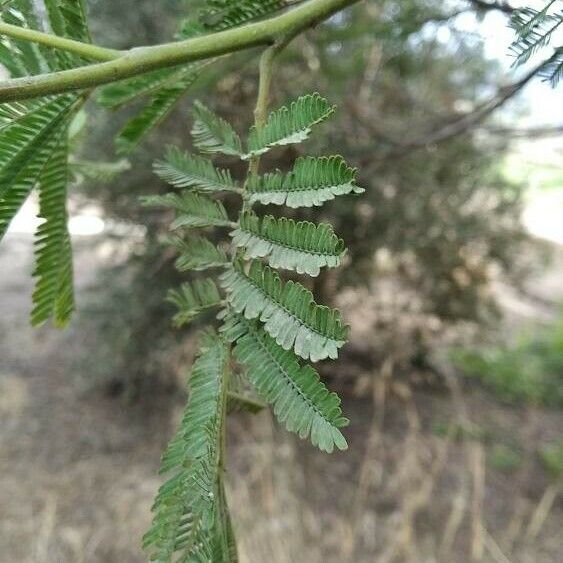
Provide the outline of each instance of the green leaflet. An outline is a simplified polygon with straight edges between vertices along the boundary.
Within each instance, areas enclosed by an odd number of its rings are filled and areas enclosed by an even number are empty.
[[[121,130],[116,138],[116,146],[119,154],[128,154],[135,149],[147,133],[164,120],[176,103],[194,83],[200,75],[203,64],[195,63],[186,67],[181,71],[173,76],[171,81],[155,93],[147,105]]]
[[[44,0],[52,30],[57,35],[74,39],[83,42],[90,43],[90,35],[87,25],[85,0]]]
[[[152,526],[143,539],[143,546],[151,552],[151,559],[160,563],[171,563],[175,561],[220,561],[224,559],[214,559],[214,554],[227,551],[228,547],[222,538],[226,537],[229,524],[225,499],[221,481],[220,457],[221,453],[220,443],[225,410],[228,352],[224,343],[215,333],[208,333],[204,339],[199,357],[194,364],[189,384],[189,398],[180,427],[168,446],[162,458],[161,473],[172,472],[172,476],[160,488],[153,507],[154,517]]]
[[[50,27],[56,35],[73,39],[87,43],[91,41],[86,19],[86,7],[82,0],[44,0],[45,7],[47,12]],[[81,64],[82,57],[71,53],[58,50],[54,50],[54,54],[49,54],[49,58],[51,62],[51,67],[61,69],[66,69],[74,67]]]
[[[145,206],[167,207],[177,211],[177,215],[176,220],[172,223],[171,228],[188,227],[227,226],[232,225],[225,209],[221,202],[215,201],[199,194],[184,191],[179,194],[171,193],[159,196],[147,196],[140,199]]]
[[[209,192],[220,191],[233,191],[239,189],[228,170],[216,168],[209,159],[183,152],[174,147],[168,147],[166,156],[164,161],[157,161],[154,165],[154,172],[164,181],[177,188],[191,188],[197,191]]]
[[[203,153],[222,153],[227,155],[242,156],[242,146],[240,138],[229,123],[212,112],[199,101],[195,101],[193,110],[194,122],[191,132],[195,146]]]
[[[150,72],[139,76],[124,80],[102,87],[97,100],[102,106],[111,109],[117,109],[141,96],[151,94],[169,83],[170,79],[175,79],[176,75],[182,74],[185,69],[170,68],[166,68]]]
[[[355,184],[355,169],[348,166],[342,157],[337,156],[329,157],[298,157],[292,170],[286,174],[279,171],[258,176],[251,176],[246,186],[250,201],[254,203],[285,205],[291,208],[319,206],[337,196],[351,193],[362,194],[365,190]]]
[[[38,46],[22,40],[10,39],[1,39],[4,47],[0,52],[1,56],[0,62],[2,62],[10,72],[11,76],[16,77],[39,74],[42,70],[42,66],[44,61]],[[38,21],[34,9],[33,0],[12,0],[2,13],[2,20],[10,24],[26,28],[38,28]]]
[[[210,279],[198,279],[191,283],[187,282],[183,283],[178,290],[170,290],[167,295],[167,301],[173,304],[177,307],[178,311],[173,318],[174,324],[178,327],[183,326],[208,309],[218,306],[221,302],[221,297],[214,281]]]
[[[274,146],[299,143],[307,139],[313,126],[325,120],[333,113],[335,108],[317,93],[301,96],[288,107],[284,106],[270,114],[265,124],[259,127],[255,126],[251,127],[248,142],[248,153],[242,158],[250,158],[264,153]]]
[[[296,433],[302,438],[310,437],[312,444],[322,450],[331,453],[335,446],[341,450],[347,449],[347,443],[338,428],[348,425],[348,420],[341,415],[340,400],[336,394],[330,393],[320,380],[316,371],[310,366],[301,366],[292,352],[283,349],[253,321],[232,313],[227,316],[223,329],[227,338],[236,342],[234,353],[236,359],[247,368],[247,376],[260,395],[274,406],[274,413],[280,422],[286,425],[287,430]]]
[[[289,3],[285,0],[207,0],[205,9],[201,13],[199,19],[206,31],[218,31],[228,29],[269,15],[286,7]]]
[[[65,95],[54,98],[48,98],[42,103],[30,106],[32,110],[0,128],[0,239],[3,237],[11,221],[34,187],[47,164],[65,135],[66,127],[73,114],[73,107],[76,101],[76,96]]]
[[[284,217],[278,219],[268,214],[262,220],[252,212],[241,213],[238,226],[231,234],[233,242],[236,246],[245,248],[245,258],[267,257],[269,265],[275,268],[283,268],[296,271],[301,274],[305,273],[314,277],[318,276],[322,267],[334,267],[338,266],[345,250],[344,243],[333,231],[331,225],[322,223],[318,225],[305,221],[298,222]]]
[[[32,325],[36,325],[46,321],[51,317],[55,326],[62,327],[67,324],[74,309],[72,255],[70,236],[67,227],[67,218],[66,203],[68,176],[68,153],[66,141],[61,141],[57,147],[55,152],[43,170],[39,185],[39,197],[40,215],[44,220],[38,230],[35,243],[36,263],[34,274],[37,280],[33,298],[34,307],[31,316]]]
[[[520,65],[525,63],[540,49],[548,44],[553,34],[563,22],[563,13],[550,13],[550,8],[555,2],[555,0],[548,1],[542,10],[538,10],[531,8],[525,8],[515,11],[511,20],[511,25],[517,33],[519,37],[510,45],[510,50],[516,58],[513,65]]]
[[[297,282],[289,281],[283,284],[278,274],[273,270],[257,261],[252,261],[247,275],[241,264],[236,263],[221,276],[220,283],[227,292],[229,302],[237,312],[249,319],[259,318],[264,324],[265,330],[286,350],[293,348],[297,355],[314,362],[327,358],[337,358],[339,348],[343,346],[347,338],[348,328],[342,324],[340,313],[336,310],[315,303],[311,292]]]
[[[173,236],[167,238],[165,242],[176,248],[180,254],[175,263],[176,268],[180,271],[186,271],[190,270],[197,271],[204,270],[210,268],[224,266],[227,262],[227,257],[223,251],[207,239],[196,235],[190,235],[185,237]]]

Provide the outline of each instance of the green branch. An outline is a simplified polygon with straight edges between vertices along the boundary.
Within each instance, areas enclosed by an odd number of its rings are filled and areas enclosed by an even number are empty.
[[[273,65],[277,56],[290,41],[287,39],[272,46],[265,50],[260,59],[259,74],[259,85],[256,106],[254,111],[255,127],[262,127],[266,121],[271,88]],[[259,167],[260,157],[258,154],[250,159],[248,175],[249,177],[258,175]]]
[[[125,52],[114,60],[58,72],[9,80],[0,84],[0,103],[26,99],[94,87],[124,79],[150,71],[214,57],[262,45],[270,45],[287,36],[293,36],[324,20],[359,0],[309,0],[308,2],[280,15],[263,21],[216,33],[183,41],[156,46],[135,48]]]
[[[51,34],[45,33],[31,29],[13,25],[0,21],[0,35],[39,44],[73,53],[88,59],[99,61],[110,61],[119,58],[123,53],[122,51],[101,47]]]

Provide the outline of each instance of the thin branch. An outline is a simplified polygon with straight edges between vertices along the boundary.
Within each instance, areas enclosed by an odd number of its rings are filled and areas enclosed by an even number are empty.
[[[94,87],[113,82],[155,70],[206,59],[262,45],[271,45],[281,38],[296,35],[360,0],[310,0],[305,3],[278,16],[254,23],[212,34],[172,43],[149,47],[139,47],[124,52],[122,56],[110,61],[58,72],[9,80],[0,84],[0,102],[14,101]]]
[[[491,134],[507,136],[514,138],[528,139],[546,137],[559,136],[563,135],[563,124],[550,126],[541,126],[525,128],[495,127],[490,127],[484,128],[484,131]]]
[[[535,67],[515,83],[500,88],[496,95],[480,105],[474,110],[456,118],[450,122],[446,123],[419,137],[405,142],[395,141],[386,135],[386,140],[391,143],[392,147],[382,155],[380,159],[399,158],[415,150],[434,144],[438,144],[467,132],[480,124],[496,110],[501,107],[519,92],[553,59],[555,55],[546,61]],[[374,131],[375,134],[380,135],[381,131]],[[367,126],[366,121],[362,120]]]
[[[122,51],[102,47],[54,35],[31,29],[9,24],[0,20],[0,34],[9,37],[34,43],[77,54],[85,58],[97,61],[109,61],[114,60],[123,55]]]
[[[284,40],[277,43],[266,49],[261,56],[259,68],[259,84],[256,104],[254,112],[255,126],[260,128],[266,121],[271,89],[274,62],[280,52],[282,51],[292,38],[289,37]],[[257,175],[259,170],[260,156],[258,155],[251,158],[249,164],[248,176]]]

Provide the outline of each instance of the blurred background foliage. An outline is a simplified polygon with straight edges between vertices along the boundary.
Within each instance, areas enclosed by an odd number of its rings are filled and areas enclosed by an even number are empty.
[[[362,3],[294,42],[281,59],[275,76],[273,107],[304,92],[317,90],[338,105],[337,116],[305,150],[309,153],[337,152],[359,168],[359,181],[367,192],[360,198],[344,198],[319,210],[300,212],[300,217],[328,217],[351,249],[344,268],[320,276],[313,289],[322,300],[336,300],[352,288],[360,288],[356,302],[366,291],[374,310],[372,341],[351,342],[349,355],[366,356],[373,365],[381,364],[400,324],[407,348],[401,351],[404,370],[426,364],[429,342],[461,323],[493,321],[496,309],[490,290],[491,275],[500,271],[518,280],[529,265],[523,258],[528,241],[520,222],[523,185],[505,178],[500,167],[508,148],[507,141],[474,127],[440,139],[432,134],[473,109],[506,80],[496,63],[485,59],[482,42],[472,34],[458,31],[454,17],[473,7],[466,2],[409,0]],[[243,130],[250,125],[258,75],[253,54],[244,54],[216,64],[130,158],[133,169],[106,184],[93,181],[82,183],[83,194],[101,203],[105,215],[122,225],[144,225],[143,234],[133,245],[126,236],[119,245],[121,258],[104,272],[84,315],[100,343],[94,366],[103,379],[120,388],[151,381],[169,371],[168,358],[177,358],[180,335],[171,336],[168,306],[161,303],[166,289],[177,283],[172,254],[159,245],[159,237],[166,227],[167,219],[139,206],[139,196],[165,189],[151,172],[151,161],[162,155],[166,143],[188,146],[189,104],[197,96]],[[91,10],[94,34],[101,43],[124,48],[140,44],[151,44],[172,38],[181,26],[180,16],[196,9],[198,2],[155,2],[124,0],[117,3],[97,0]],[[103,142],[134,114],[135,108],[122,110],[109,120],[105,111],[92,108],[95,117],[85,149],[90,158],[113,158],[113,149]],[[265,166],[286,168],[297,155],[295,147],[289,147]],[[392,304],[382,298],[382,285],[395,288]]]
[[[324,456],[276,426],[266,411],[253,416],[235,412],[229,422],[229,492],[243,561],[263,562],[511,561],[525,563],[555,563],[561,559],[563,320],[555,302],[562,299],[563,246],[532,237],[520,220],[533,190],[552,194],[535,218],[542,225],[553,219],[563,179],[560,142],[545,161],[537,157],[546,147],[531,140],[522,150],[511,133],[525,105],[516,99],[485,120],[474,119],[483,103],[501,94],[518,76],[487,57],[483,38],[458,20],[484,2],[464,0],[367,0],[296,40],[284,53],[275,76],[272,108],[304,92],[317,90],[338,106],[336,114],[301,150],[306,154],[339,153],[356,167],[366,193],[300,212],[299,217],[329,218],[350,249],[343,266],[317,278],[313,289],[319,299],[339,306],[352,326],[351,340],[336,363],[321,366],[322,375],[341,396],[351,424],[346,433],[350,451]],[[159,457],[185,402],[181,395],[198,325],[176,331],[165,293],[184,279],[174,268],[175,254],[160,241],[170,225],[167,214],[141,207],[138,196],[167,191],[151,170],[169,142],[189,150],[190,106],[197,97],[244,131],[251,122],[256,91],[258,51],[225,58],[210,68],[133,153],[118,156],[111,138],[145,106],[143,100],[112,113],[91,103],[91,118],[81,132],[81,182],[73,189],[72,210],[101,215],[107,228],[101,235],[74,238],[79,318],[65,334],[44,327],[34,331],[26,325],[32,249],[30,235],[14,234],[6,250],[0,249],[0,283],[5,305],[0,320],[0,412],[8,422],[0,427],[0,495],[0,548],[9,561],[88,561],[104,563],[147,560],[138,547],[160,479],[155,476]],[[101,44],[122,48],[171,40],[198,6],[200,0],[89,0],[94,38]],[[299,153],[289,147],[264,160],[264,168],[287,168]],[[91,162],[118,162],[122,170],[128,158],[128,171],[112,177]],[[106,392],[86,392],[68,379],[79,376],[82,384]]]

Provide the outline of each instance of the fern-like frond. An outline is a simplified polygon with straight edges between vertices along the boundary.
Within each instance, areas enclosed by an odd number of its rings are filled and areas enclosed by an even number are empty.
[[[204,153],[222,153],[227,155],[242,156],[242,147],[240,138],[229,123],[215,114],[200,102],[196,101],[193,109],[194,123],[191,132],[195,146]]]
[[[191,188],[196,191],[210,192],[221,191],[233,191],[239,189],[228,170],[216,168],[211,161],[205,158],[183,152],[174,147],[169,147],[164,161],[157,161],[154,165],[154,171],[164,181],[177,188]]]
[[[49,18],[50,25],[54,33],[60,36],[68,37],[83,42],[90,42],[90,35],[87,24],[87,10],[85,0],[44,0],[45,5]]]
[[[316,371],[309,365],[301,366],[293,353],[282,348],[254,321],[250,321],[237,314],[229,314],[226,319],[224,333],[228,339],[236,341],[234,356],[247,370],[247,376],[260,395],[274,407],[274,413],[280,422],[284,424],[288,430],[297,434],[302,438],[310,438],[313,445],[324,451],[330,453],[336,448],[343,450],[347,448],[347,444],[339,429],[348,424],[348,420],[342,416],[339,397],[334,393],[329,392],[320,379]]]
[[[324,98],[317,93],[299,97],[288,106],[284,106],[271,113],[263,126],[253,126],[250,131],[248,143],[249,153],[243,157],[247,158],[263,154],[274,146],[299,143],[307,139],[313,126],[325,120],[333,113],[335,108]]]
[[[514,65],[518,65],[526,63],[535,53],[548,44],[554,33],[563,23],[563,11],[559,13],[550,13],[550,9],[556,0],[552,0],[547,2],[543,9],[539,10],[532,8],[525,8],[515,11],[511,21],[511,25],[515,30],[518,36],[516,40],[510,45],[510,50],[515,57]]]
[[[344,326],[339,311],[315,303],[312,293],[299,283],[290,281],[283,284],[278,274],[274,270],[258,261],[252,261],[249,272],[245,272],[241,264],[236,263],[220,277],[221,286],[227,291],[229,302],[235,310],[249,319],[259,318],[264,324],[265,330],[286,350],[293,348],[296,354],[305,359],[310,359],[314,362],[327,358],[337,358],[339,348],[343,346],[347,338],[348,327]]]
[[[183,283],[178,290],[170,290],[167,295],[167,300],[177,307],[178,311],[173,318],[174,324],[178,327],[184,326],[205,311],[211,308],[218,306],[221,302],[221,296],[213,280],[207,278],[205,279],[198,279],[191,283],[187,282]]]
[[[205,196],[187,191],[184,191],[179,194],[175,193],[169,193],[164,195],[148,196],[141,198],[143,205],[153,207],[163,207],[173,209],[177,211],[177,216],[170,228],[175,229],[182,227],[228,226],[232,224],[222,203],[211,199]]]
[[[187,270],[200,271],[210,268],[224,266],[227,262],[227,256],[223,251],[206,238],[195,235],[190,235],[186,237],[171,236],[166,239],[166,242],[178,250],[180,254],[175,263],[176,268],[180,271],[189,271]]]
[[[66,141],[61,141],[53,155],[42,172],[39,184],[39,207],[40,217],[45,220],[39,227],[35,242],[36,264],[34,275],[37,280],[33,298],[34,307],[31,316],[31,321],[35,326],[52,318],[55,326],[62,327],[68,323],[74,308],[72,254],[70,237],[67,226],[66,201],[68,177],[68,153]]]
[[[205,7],[201,13],[199,19],[205,31],[218,31],[227,29],[241,25],[267,16],[288,6],[289,2],[285,0],[208,0]]]
[[[153,93],[169,83],[177,74],[185,72],[183,67],[180,71],[176,68],[164,68],[111,84],[101,88],[97,101],[104,107],[111,109],[117,109],[139,97],[148,95]]]
[[[254,175],[250,177],[246,187],[251,203],[259,202],[265,204],[286,205],[291,208],[319,206],[336,196],[352,193],[358,194],[366,191],[355,183],[355,169],[348,166],[342,157],[338,156],[329,157],[298,157],[292,170],[286,174],[279,171],[258,176]]]
[[[200,75],[202,64],[194,63],[172,77],[169,83],[157,91],[139,114],[129,121],[116,137],[116,146],[119,154],[126,154],[132,152],[150,131],[164,120],[179,100],[193,84]]]
[[[28,75],[34,75],[40,73],[44,68],[45,61],[38,46],[26,41],[11,38],[10,40],[2,38],[1,42],[4,47],[0,52],[2,57],[0,62],[5,66],[13,77],[20,77]],[[10,24],[25,28],[37,29],[39,25],[33,0],[12,0],[2,11],[2,20]]]
[[[220,441],[224,421],[228,351],[223,340],[213,333],[206,335],[199,357],[194,364],[189,384],[189,399],[180,427],[162,457],[161,473],[172,472],[172,476],[160,488],[153,508],[154,516],[151,528],[143,538],[143,546],[151,552],[151,560],[163,563],[201,561],[212,561],[217,548],[215,544],[228,524],[224,517],[226,510],[220,478]]]
[[[563,78],[563,47],[558,47],[554,54],[541,70],[541,75],[545,81],[549,81],[554,89]]]
[[[344,242],[334,232],[330,224],[323,223],[316,225],[307,221],[296,222],[292,219],[283,217],[278,219],[270,215],[260,218],[252,212],[241,213],[238,226],[231,234],[234,244],[239,247],[245,247],[245,258],[256,258],[267,257],[268,262],[272,267],[294,270],[298,273],[318,276],[322,267],[338,267],[345,251]]]
[[[9,224],[39,179],[44,169],[65,135],[66,127],[71,117],[76,97],[71,95],[66,95],[55,98],[48,98],[39,104],[31,105],[32,110],[0,128],[0,240],[5,233]],[[17,111],[21,111],[21,106],[17,106]]]

